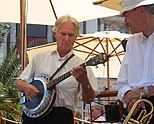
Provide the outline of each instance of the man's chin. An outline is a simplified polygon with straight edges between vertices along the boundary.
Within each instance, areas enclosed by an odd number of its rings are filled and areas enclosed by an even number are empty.
[[[131,31],[131,35],[132,34],[140,33],[142,31]]]
[[[129,29],[131,33],[131,34],[140,33],[143,31],[141,30],[134,30],[131,28],[129,28]]]

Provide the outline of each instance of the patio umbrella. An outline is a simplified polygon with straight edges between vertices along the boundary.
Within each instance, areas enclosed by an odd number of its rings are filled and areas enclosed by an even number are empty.
[[[82,58],[82,59],[87,60],[95,55],[99,54],[103,52],[104,52],[111,55],[113,57],[110,57],[109,61],[104,64],[103,66],[103,64],[96,66],[99,68],[93,67],[91,67],[94,72],[94,73],[97,78],[101,77],[105,77],[107,80],[108,89],[110,89],[110,77],[113,78],[117,78],[118,73],[120,68],[121,62],[123,58],[124,52],[125,54],[121,41],[125,39],[126,39],[132,35],[128,34],[125,34],[115,31],[106,31],[102,32],[97,32],[92,34],[88,34],[82,35],[79,37],[77,37],[77,39],[73,47],[75,54]],[[31,48],[26,49],[29,57],[30,62],[32,58],[36,53],[44,51],[52,50],[56,48],[56,43],[51,43]]]
[[[109,8],[119,11],[121,10],[121,0],[94,0],[96,1],[92,3],[95,5],[97,5]]]
[[[21,46],[22,52],[21,57],[22,65],[22,69],[24,69],[26,65],[26,49],[26,24],[37,24],[50,25],[54,25],[55,22],[57,18],[63,15],[68,14],[69,14],[74,17],[80,22],[98,18],[106,17],[116,15],[118,14],[118,11],[113,10],[105,7],[95,6],[93,5],[91,0],[63,0],[65,1],[57,0],[0,0],[0,22],[19,23],[21,23],[20,28],[20,35],[22,47]]]
[[[50,25],[54,25],[55,20],[61,16],[65,14],[69,14],[74,17],[80,22],[98,18],[100,18],[117,15],[118,13],[119,12],[105,7],[97,6],[95,6],[93,5],[92,0],[26,0],[27,5],[26,9],[27,23],[30,24],[37,24]],[[20,23],[20,0],[0,0],[0,22],[7,22],[16,23]]]

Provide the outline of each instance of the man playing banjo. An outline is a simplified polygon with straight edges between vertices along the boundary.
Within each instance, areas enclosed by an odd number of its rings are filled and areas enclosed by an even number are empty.
[[[96,81],[96,79],[90,67],[86,67],[78,66],[85,61],[82,60],[82,59],[75,55],[58,71],[54,77],[55,79],[68,71],[69,71],[72,76],[62,81],[55,86],[56,88],[56,98],[51,111],[45,116],[38,118],[28,117],[24,112],[22,116],[23,122],[23,124],[59,124],[72,124],[74,123],[73,112],[77,103],[79,97],[81,96],[82,100],[86,103],[90,103],[94,99],[98,92],[98,87]],[[23,92],[25,96],[30,103],[33,103],[33,98],[42,91],[40,91],[40,90],[30,83],[26,83],[28,79],[42,75],[46,75],[47,77],[51,77],[56,71],[73,53],[73,46],[76,39],[79,34],[80,26],[76,19],[68,15],[67,15],[60,17],[55,23],[53,30],[57,43],[57,49],[56,49],[52,51],[37,53],[39,54],[35,55],[31,61],[24,70],[17,81],[16,85],[20,92]]]

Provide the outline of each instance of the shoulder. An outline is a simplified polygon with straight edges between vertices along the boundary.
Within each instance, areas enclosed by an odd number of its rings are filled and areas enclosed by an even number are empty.
[[[143,33],[137,33],[135,34],[134,34],[128,38],[128,43],[129,45],[140,44],[138,43],[142,42],[143,37],[144,37]]]
[[[51,52],[53,51],[43,51],[45,52],[40,52],[36,54],[33,58],[34,59],[40,59],[45,58],[53,53]]]
[[[133,34],[132,36],[130,36],[128,40],[136,39],[141,38],[143,37],[143,33],[137,33]]]
[[[82,58],[77,55],[74,56],[75,61],[80,62],[84,62],[86,61],[82,59]]]

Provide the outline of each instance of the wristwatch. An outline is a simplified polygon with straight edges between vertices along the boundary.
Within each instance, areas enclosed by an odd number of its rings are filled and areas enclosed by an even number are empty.
[[[90,83],[85,87],[82,86],[83,89],[89,89],[91,87]]]
[[[145,87],[144,88],[145,97],[149,97],[149,91],[147,86]]]

